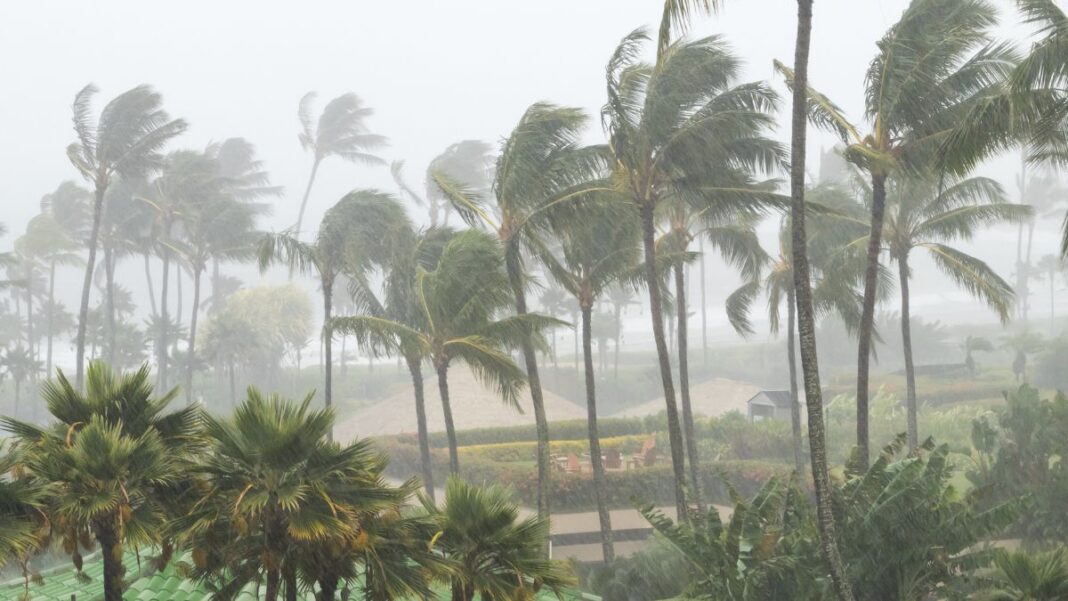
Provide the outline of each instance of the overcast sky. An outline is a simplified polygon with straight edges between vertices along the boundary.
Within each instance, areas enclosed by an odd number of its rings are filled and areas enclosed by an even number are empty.
[[[294,223],[310,160],[297,143],[297,103],[305,91],[318,90],[321,104],[342,92],[355,92],[376,110],[369,127],[391,140],[382,154],[388,159],[407,159],[410,179],[418,183],[428,160],[454,141],[473,137],[495,143],[507,133],[528,104],[541,100],[583,107],[591,113],[590,141],[600,140],[599,109],[604,100],[604,63],[619,39],[636,27],[656,24],[662,4],[656,0],[421,0],[401,2],[337,1],[218,1],[151,2],[128,0],[0,3],[0,137],[2,222],[15,234],[38,209],[39,198],[63,180],[77,177],[63,150],[73,140],[69,106],[77,90],[92,81],[101,88],[96,108],[118,93],[143,82],[152,84],[163,94],[168,112],[191,123],[189,130],[173,147],[195,147],[238,135],[255,143],[275,183],[287,189],[266,227],[280,229]],[[863,76],[878,39],[903,10],[907,0],[820,0],[816,1],[810,80],[854,116],[861,114]],[[695,33],[721,32],[746,61],[746,79],[773,79],[772,60],[792,58],[796,9],[793,0],[728,0],[723,14],[697,22]],[[387,170],[330,160],[323,165],[306,220],[317,223],[324,210],[348,190],[359,187],[393,188]],[[1037,255],[1052,251],[1053,228],[1039,234]],[[1003,179],[1011,175],[1010,161],[1002,161],[991,173]],[[814,134],[809,156],[831,140]],[[1015,237],[1008,232],[987,239],[1000,245]],[[1016,21],[1008,0],[995,0],[1006,7],[1005,20]],[[999,267],[1012,267],[990,256]],[[11,233],[0,245],[10,247]]]

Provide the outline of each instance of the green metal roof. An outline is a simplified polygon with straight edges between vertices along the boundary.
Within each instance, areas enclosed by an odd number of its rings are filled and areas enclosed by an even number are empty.
[[[79,579],[73,566],[62,566],[42,574],[44,581],[38,585],[30,584],[31,601],[70,601],[73,593],[78,601],[98,601],[103,598],[102,564],[97,554],[85,559],[83,573],[87,578]],[[147,574],[134,581],[124,595],[125,601],[209,601],[210,594],[194,581],[184,578],[179,574],[176,561],[171,561],[164,570]],[[19,580],[0,585],[0,600],[17,600],[23,591],[23,582]],[[564,601],[600,601],[600,598],[577,590],[568,590],[563,595]],[[128,552],[124,560],[128,574],[140,573],[136,555]],[[257,600],[255,585],[250,585],[239,594],[237,600]],[[449,601],[451,597],[446,586],[436,587],[438,601]],[[549,591],[543,591],[535,598],[540,601],[551,601],[557,598]],[[302,601],[315,601],[313,593],[302,595]]]

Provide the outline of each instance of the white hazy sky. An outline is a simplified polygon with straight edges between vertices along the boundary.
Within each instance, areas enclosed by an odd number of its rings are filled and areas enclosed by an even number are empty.
[[[604,99],[604,62],[618,40],[635,27],[655,25],[662,4],[657,0],[410,0],[406,2],[249,0],[162,2],[126,0],[54,1],[0,3],[0,137],[0,219],[15,234],[37,210],[40,197],[75,175],[63,152],[72,137],[69,106],[75,93],[89,81],[102,88],[97,105],[137,84],[150,83],[163,93],[170,114],[187,119],[191,128],[173,146],[202,148],[208,142],[241,135],[256,144],[276,184],[287,188],[267,226],[279,229],[293,223],[310,162],[298,144],[297,100],[307,91],[318,91],[322,102],[344,92],[357,92],[376,112],[368,125],[391,140],[385,158],[408,160],[409,179],[418,183],[427,161],[451,143],[470,137],[495,142],[507,133],[524,109],[538,99],[583,107],[591,113],[590,141],[601,136],[597,113]],[[904,9],[907,0],[817,0],[811,62],[811,80],[855,117],[861,110],[863,76],[878,39]],[[792,58],[796,9],[793,0],[728,0],[721,15],[698,21],[694,31],[722,33],[746,61],[747,79],[773,79],[772,58]],[[307,219],[312,223],[346,191],[359,187],[393,188],[387,169],[352,165],[334,159],[322,167]],[[1052,228],[1038,237],[1038,255],[1054,247]],[[987,240],[1003,248],[1016,236],[1006,231]],[[994,0],[1005,7],[1006,21],[1016,21],[1009,0]],[[810,156],[830,139],[814,134]],[[1005,162],[992,170],[1005,181],[1011,172]],[[1008,271],[1012,264],[989,256]],[[0,247],[10,247],[11,233]]]

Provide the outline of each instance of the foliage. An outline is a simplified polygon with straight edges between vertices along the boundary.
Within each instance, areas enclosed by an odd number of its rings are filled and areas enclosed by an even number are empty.
[[[455,477],[451,477],[446,484],[444,506],[439,508],[424,500],[425,511],[435,519],[440,530],[436,541],[444,556],[456,564],[456,572],[451,578],[454,600],[469,601],[478,593],[482,599],[531,599],[543,586],[557,593],[574,582],[567,564],[545,558],[541,548],[549,533],[549,520],[535,516],[520,519],[518,507],[511,499],[511,492],[500,486],[474,487]]]
[[[995,423],[985,417],[977,420],[973,428],[973,443],[977,452],[977,468],[968,475],[976,485],[990,487],[1001,500],[1009,495],[1026,494],[1029,498],[1029,505],[1014,527],[1014,532],[1030,545],[1063,544],[1068,541],[1068,525],[1064,520],[1068,507],[1068,466],[1062,458],[1068,456],[1068,443],[1064,435],[1068,426],[1068,399],[1060,392],[1051,399],[1042,399],[1035,388],[1025,385],[1005,395],[1006,406],[998,412]]]

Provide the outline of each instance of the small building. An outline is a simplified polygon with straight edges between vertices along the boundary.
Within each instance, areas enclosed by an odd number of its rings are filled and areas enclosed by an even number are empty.
[[[790,392],[786,390],[762,390],[747,401],[747,415],[750,422],[754,422],[769,419],[774,419],[787,421],[791,420],[791,405]]]

